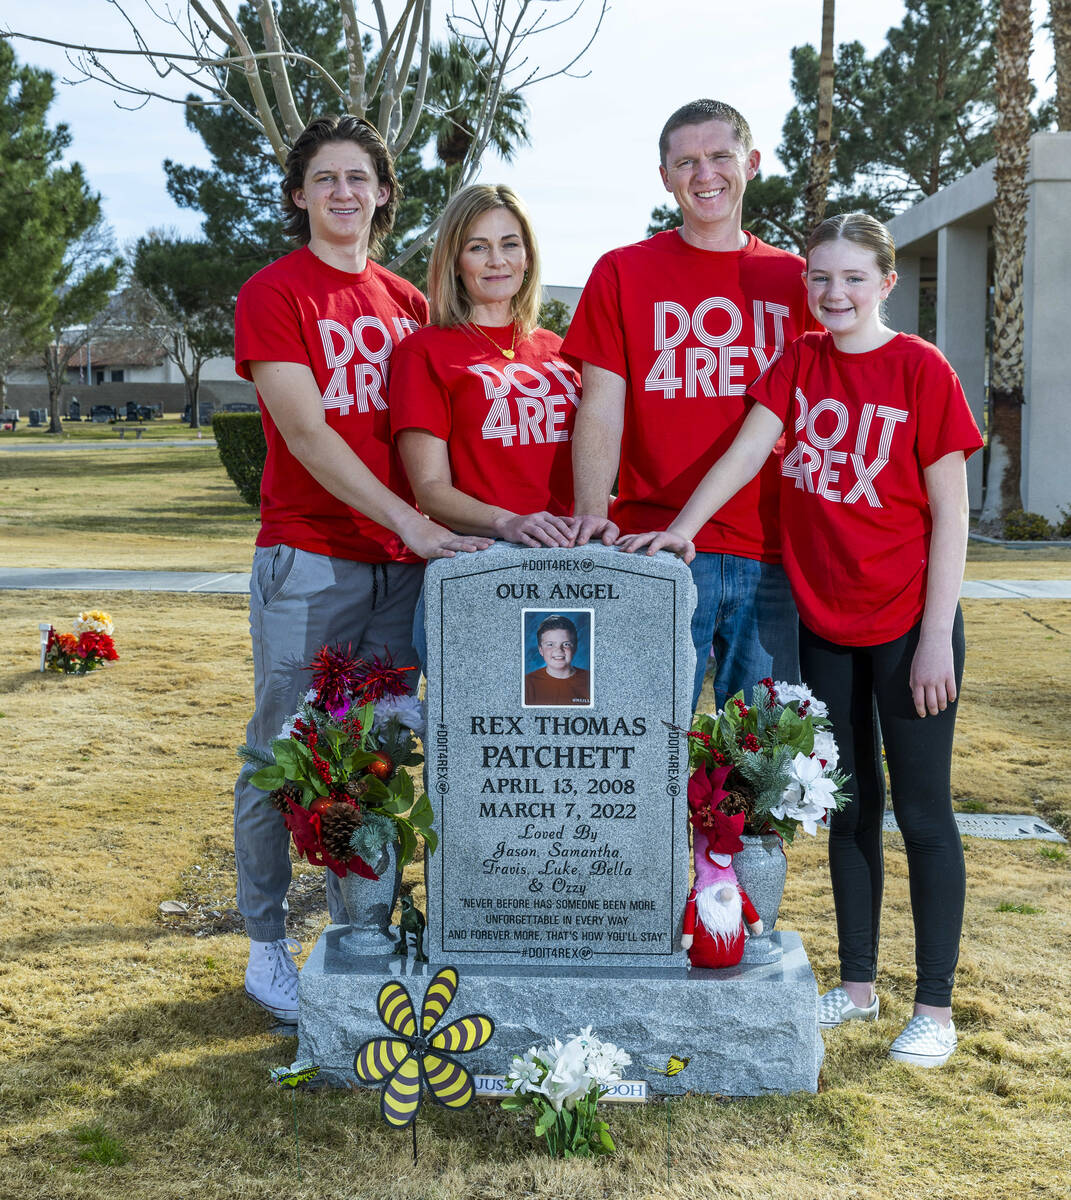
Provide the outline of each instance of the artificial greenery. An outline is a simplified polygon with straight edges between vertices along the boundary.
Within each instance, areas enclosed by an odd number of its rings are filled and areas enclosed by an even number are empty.
[[[830,809],[840,809],[848,799],[843,789],[849,778],[835,769],[839,757],[825,706],[803,686],[764,680],[754,687],[750,706],[744,703],[742,690],[728,700],[723,711],[695,714],[690,735],[690,765],[695,772],[728,770],[718,786],[727,794],[718,802],[724,812],[745,812],[747,833],[777,832],[790,845],[801,823],[813,835],[816,823]]]
[[[252,785],[270,793],[289,785],[288,793],[301,808],[310,809],[319,798],[346,796],[362,810],[364,820],[349,843],[355,854],[373,867],[385,845],[396,840],[400,867],[412,861],[417,851],[418,838],[423,838],[432,854],[437,847],[433,808],[426,794],[417,799],[411,776],[402,767],[422,763],[422,756],[411,751],[393,760],[374,729],[375,707],[371,702],[340,718],[306,701],[281,735],[272,741],[270,758],[258,748],[246,744],[237,751],[242,759],[258,768],[249,778]],[[374,772],[386,762],[385,779]],[[387,737],[400,740],[400,728]],[[392,719],[379,728],[400,724]]]

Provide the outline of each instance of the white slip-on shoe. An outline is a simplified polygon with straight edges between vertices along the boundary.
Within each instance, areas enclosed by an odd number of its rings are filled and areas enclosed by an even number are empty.
[[[824,1029],[834,1028],[848,1021],[855,1020],[872,1021],[878,1019],[879,1009],[879,1001],[876,992],[870,1005],[864,1008],[856,1007],[843,987],[837,987],[818,997],[818,1026]]]
[[[957,1038],[954,1022],[950,1021],[948,1027],[941,1026],[932,1016],[919,1014],[912,1017],[906,1027],[894,1041],[889,1051],[889,1057],[900,1062],[923,1067],[937,1067],[945,1064],[957,1047]]]
[[[301,944],[291,939],[282,938],[271,942],[251,941],[249,961],[245,975],[245,992],[252,1000],[281,1022],[296,1024],[298,1019],[298,969],[293,956],[301,951]]]

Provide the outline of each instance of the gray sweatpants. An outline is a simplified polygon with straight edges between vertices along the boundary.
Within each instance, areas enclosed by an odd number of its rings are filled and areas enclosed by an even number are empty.
[[[421,588],[424,565],[372,564],[330,557],[283,545],[256,548],[253,562],[250,601],[250,624],[254,663],[255,712],[247,728],[247,742],[266,751],[312,684],[308,663],[324,644],[349,644],[358,658],[389,652],[398,666],[414,665],[418,660],[411,644],[414,605]],[[286,895],[291,879],[289,836],[280,813],[267,804],[265,793],[248,782],[255,768],[248,765],[241,771],[235,789],[234,830],[238,880],[238,906],[251,939],[270,942],[285,936]],[[347,920],[334,873],[326,871],[329,914],[335,923]],[[419,672],[411,674],[414,691]]]

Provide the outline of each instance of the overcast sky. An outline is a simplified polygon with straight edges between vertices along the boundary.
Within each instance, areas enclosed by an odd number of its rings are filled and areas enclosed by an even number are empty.
[[[518,190],[530,205],[543,254],[547,284],[583,285],[596,258],[605,250],[643,237],[651,209],[666,198],[657,171],[657,136],[667,115],[682,104],[703,95],[724,100],[738,107],[750,122],[766,170],[777,169],[775,152],[784,118],[792,103],[789,56],[792,46],[820,39],[821,3],[808,0],[615,0],[581,69],[586,78],[555,78],[529,90],[531,145],[510,165],[488,160],[481,177],[484,182],[507,182]],[[105,215],[123,244],[155,226],[172,226],[191,236],[198,232],[199,216],[176,208],[166,193],[162,160],[207,165],[209,160],[200,139],[186,129],[181,106],[154,100],[136,113],[115,106],[132,103],[101,83],[61,86],[50,120],[67,122],[74,137],[70,155],[85,166],[91,185],[103,195]],[[0,28],[106,46],[132,46],[131,36],[116,8],[105,0],[0,0]],[[860,40],[872,55],[881,48],[887,28],[902,18],[901,1],[841,0],[837,7],[836,42]],[[1051,48],[1047,31],[1040,29],[1048,7],[1035,2],[1034,80],[1043,94],[1051,94]],[[60,51],[26,41],[14,42],[18,60],[50,68],[60,77],[73,74]],[[533,45],[532,53],[545,65],[563,61],[569,46],[561,39]],[[588,0],[572,31],[583,29],[596,0]],[[116,75],[134,69],[136,60],[112,60]],[[144,14],[143,0],[130,0],[128,12]]]

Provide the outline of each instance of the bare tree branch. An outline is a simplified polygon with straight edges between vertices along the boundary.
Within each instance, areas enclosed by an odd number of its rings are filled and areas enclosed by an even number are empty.
[[[214,35],[226,44],[233,45],[230,34],[214,21],[208,12],[198,0],[190,0],[191,7]]]
[[[363,118],[373,99],[377,99],[377,124],[393,153],[398,154],[412,141],[427,103],[432,42],[431,0],[406,0],[396,21],[389,19],[385,0],[371,0],[372,23],[360,21],[357,0],[337,0],[341,12],[347,80],[342,88],[324,64],[294,51],[272,0],[248,0],[259,21],[265,49],[255,50],[233,14],[233,0],[160,0],[141,0],[141,15],[135,9],[136,0],[108,0],[129,27],[133,45],[108,47],[4,29],[0,36],[63,48],[77,76],[68,83],[101,82],[141,104],[157,99],[186,105],[231,107],[267,142],[280,165],[305,122],[295,100],[296,67],[321,76],[345,109]],[[452,182],[455,189],[473,181],[492,138],[501,97],[559,75],[570,75],[597,35],[609,6],[605,0],[452,0],[446,16],[447,29],[464,43],[483,84],[471,118],[471,142]],[[561,29],[590,9],[594,20],[589,34],[568,50],[565,65],[536,65],[531,50],[535,37]],[[191,95],[169,95],[166,87],[135,83],[111,63],[144,60],[160,81],[182,82]],[[405,258],[414,255],[433,233],[433,226],[406,247]],[[379,42],[374,55],[367,55],[361,39],[369,34]],[[177,38],[182,42],[175,50],[158,49],[154,43]],[[248,86],[251,103],[231,86],[239,78]]]
[[[289,142],[293,142],[300,134],[306,123],[298,113],[291,86],[286,63],[282,56],[282,43],[272,0],[254,0],[265,41],[265,48],[274,55],[268,62],[275,97]]]
[[[409,114],[405,124],[398,134],[395,143],[398,151],[404,149],[409,143],[415,131],[425,104],[428,80],[431,39],[430,34],[430,25],[431,9],[430,4],[425,4],[423,13],[422,50],[421,61]]]
[[[357,15],[353,0],[340,0],[347,58],[347,72],[349,83],[349,97],[351,110],[357,117],[363,117],[366,110],[366,95],[364,87],[365,73],[365,62],[361,34],[358,24]]]

